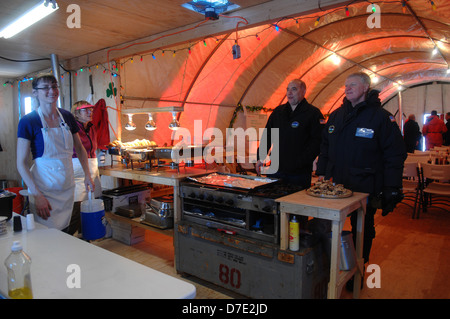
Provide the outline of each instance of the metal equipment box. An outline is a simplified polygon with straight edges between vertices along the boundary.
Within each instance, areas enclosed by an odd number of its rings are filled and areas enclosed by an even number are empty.
[[[268,298],[273,299],[282,298],[301,299],[326,298],[329,278],[329,266],[325,251],[320,243],[310,248],[301,248],[298,252],[280,251],[278,245],[236,235],[228,235],[218,230],[199,225],[181,221],[176,227],[174,234],[176,269],[180,273],[186,273],[192,275],[251,298]]]

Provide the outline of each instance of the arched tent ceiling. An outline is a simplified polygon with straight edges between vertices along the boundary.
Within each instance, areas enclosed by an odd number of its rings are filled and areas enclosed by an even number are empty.
[[[435,0],[435,11],[428,0],[411,0],[406,2],[400,1],[373,1],[379,7],[380,27],[370,28],[366,22],[374,16],[367,8],[371,6],[368,2],[349,2],[347,16],[345,6],[304,16],[287,17],[277,22],[218,35],[205,39],[206,48],[202,40],[164,49],[151,52],[157,59],[146,59],[144,64],[128,63],[129,59],[122,59],[121,81],[125,108],[176,105],[182,105],[186,109],[180,117],[181,125],[193,130],[193,119],[202,120],[203,129],[210,127],[227,128],[237,103],[247,106],[263,106],[271,109],[284,102],[286,86],[292,78],[301,78],[308,86],[306,98],[325,114],[340,106],[344,93],[345,78],[351,73],[363,71],[379,80],[373,87],[381,91],[382,101],[387,100],[397,93],[397,83],[401,83],[403,89],[421,82],[447,81],[450,57],[450,2],[446,0]],[[241,59],[233,59],[231,51],[236,39],[241,49]],[[164,137],[171,132],[162,130],[151,138]],[[340,59],[340,63],[334,64],[332,57],[335,53]],[[167,121],[170,116],[159,114],[160,119]],[[440,51],[436,54],[431,54],[435,44]]]

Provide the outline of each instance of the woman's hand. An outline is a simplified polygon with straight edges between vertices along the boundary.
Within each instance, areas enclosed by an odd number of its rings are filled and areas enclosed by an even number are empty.
[[[95,188],[95,185],[92,179],[89,175],[85,175],[85,177],[84,181],[85,187],[87,192],[94,192]]]
[[[42,219],[46,220],[51,216],[50,212],[52,208],[50,204],[46,198],[41,194],[34,196],[35,202],[35,206],[37,215],[41,217]]]

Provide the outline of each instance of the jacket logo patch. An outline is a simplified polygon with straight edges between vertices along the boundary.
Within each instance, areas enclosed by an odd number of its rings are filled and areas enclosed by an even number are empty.
[[[335,131],[335,127],[336,126],[333,125],[329,126],[328,131],[329,134],[333,133]]]
[[[300,127],[299,126],[299,122],[297,121],[295,121],[291,123],[291,127],[294,128]]]

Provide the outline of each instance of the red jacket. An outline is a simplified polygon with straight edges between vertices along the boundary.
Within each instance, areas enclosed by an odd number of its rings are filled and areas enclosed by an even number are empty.
[[[426,143],[426,148],[427,150],[431,149],[436,146],[442,146],[443,142],[443,138],[442,134],[447,132],[447,128],[442,120],[441,120],[435,115],[431,115],[427,120],[427,124],[424,124],[422,132],[425,137]]]
[[[100,99],[95,105],[93,113],[92,122],[96,130],[97,134],[97,140],[98,148],[101,149],[106,150],[107,146],[110,142],[110,137],[108,123],[109,122],[107,108],[106,103],[104,99]]]

